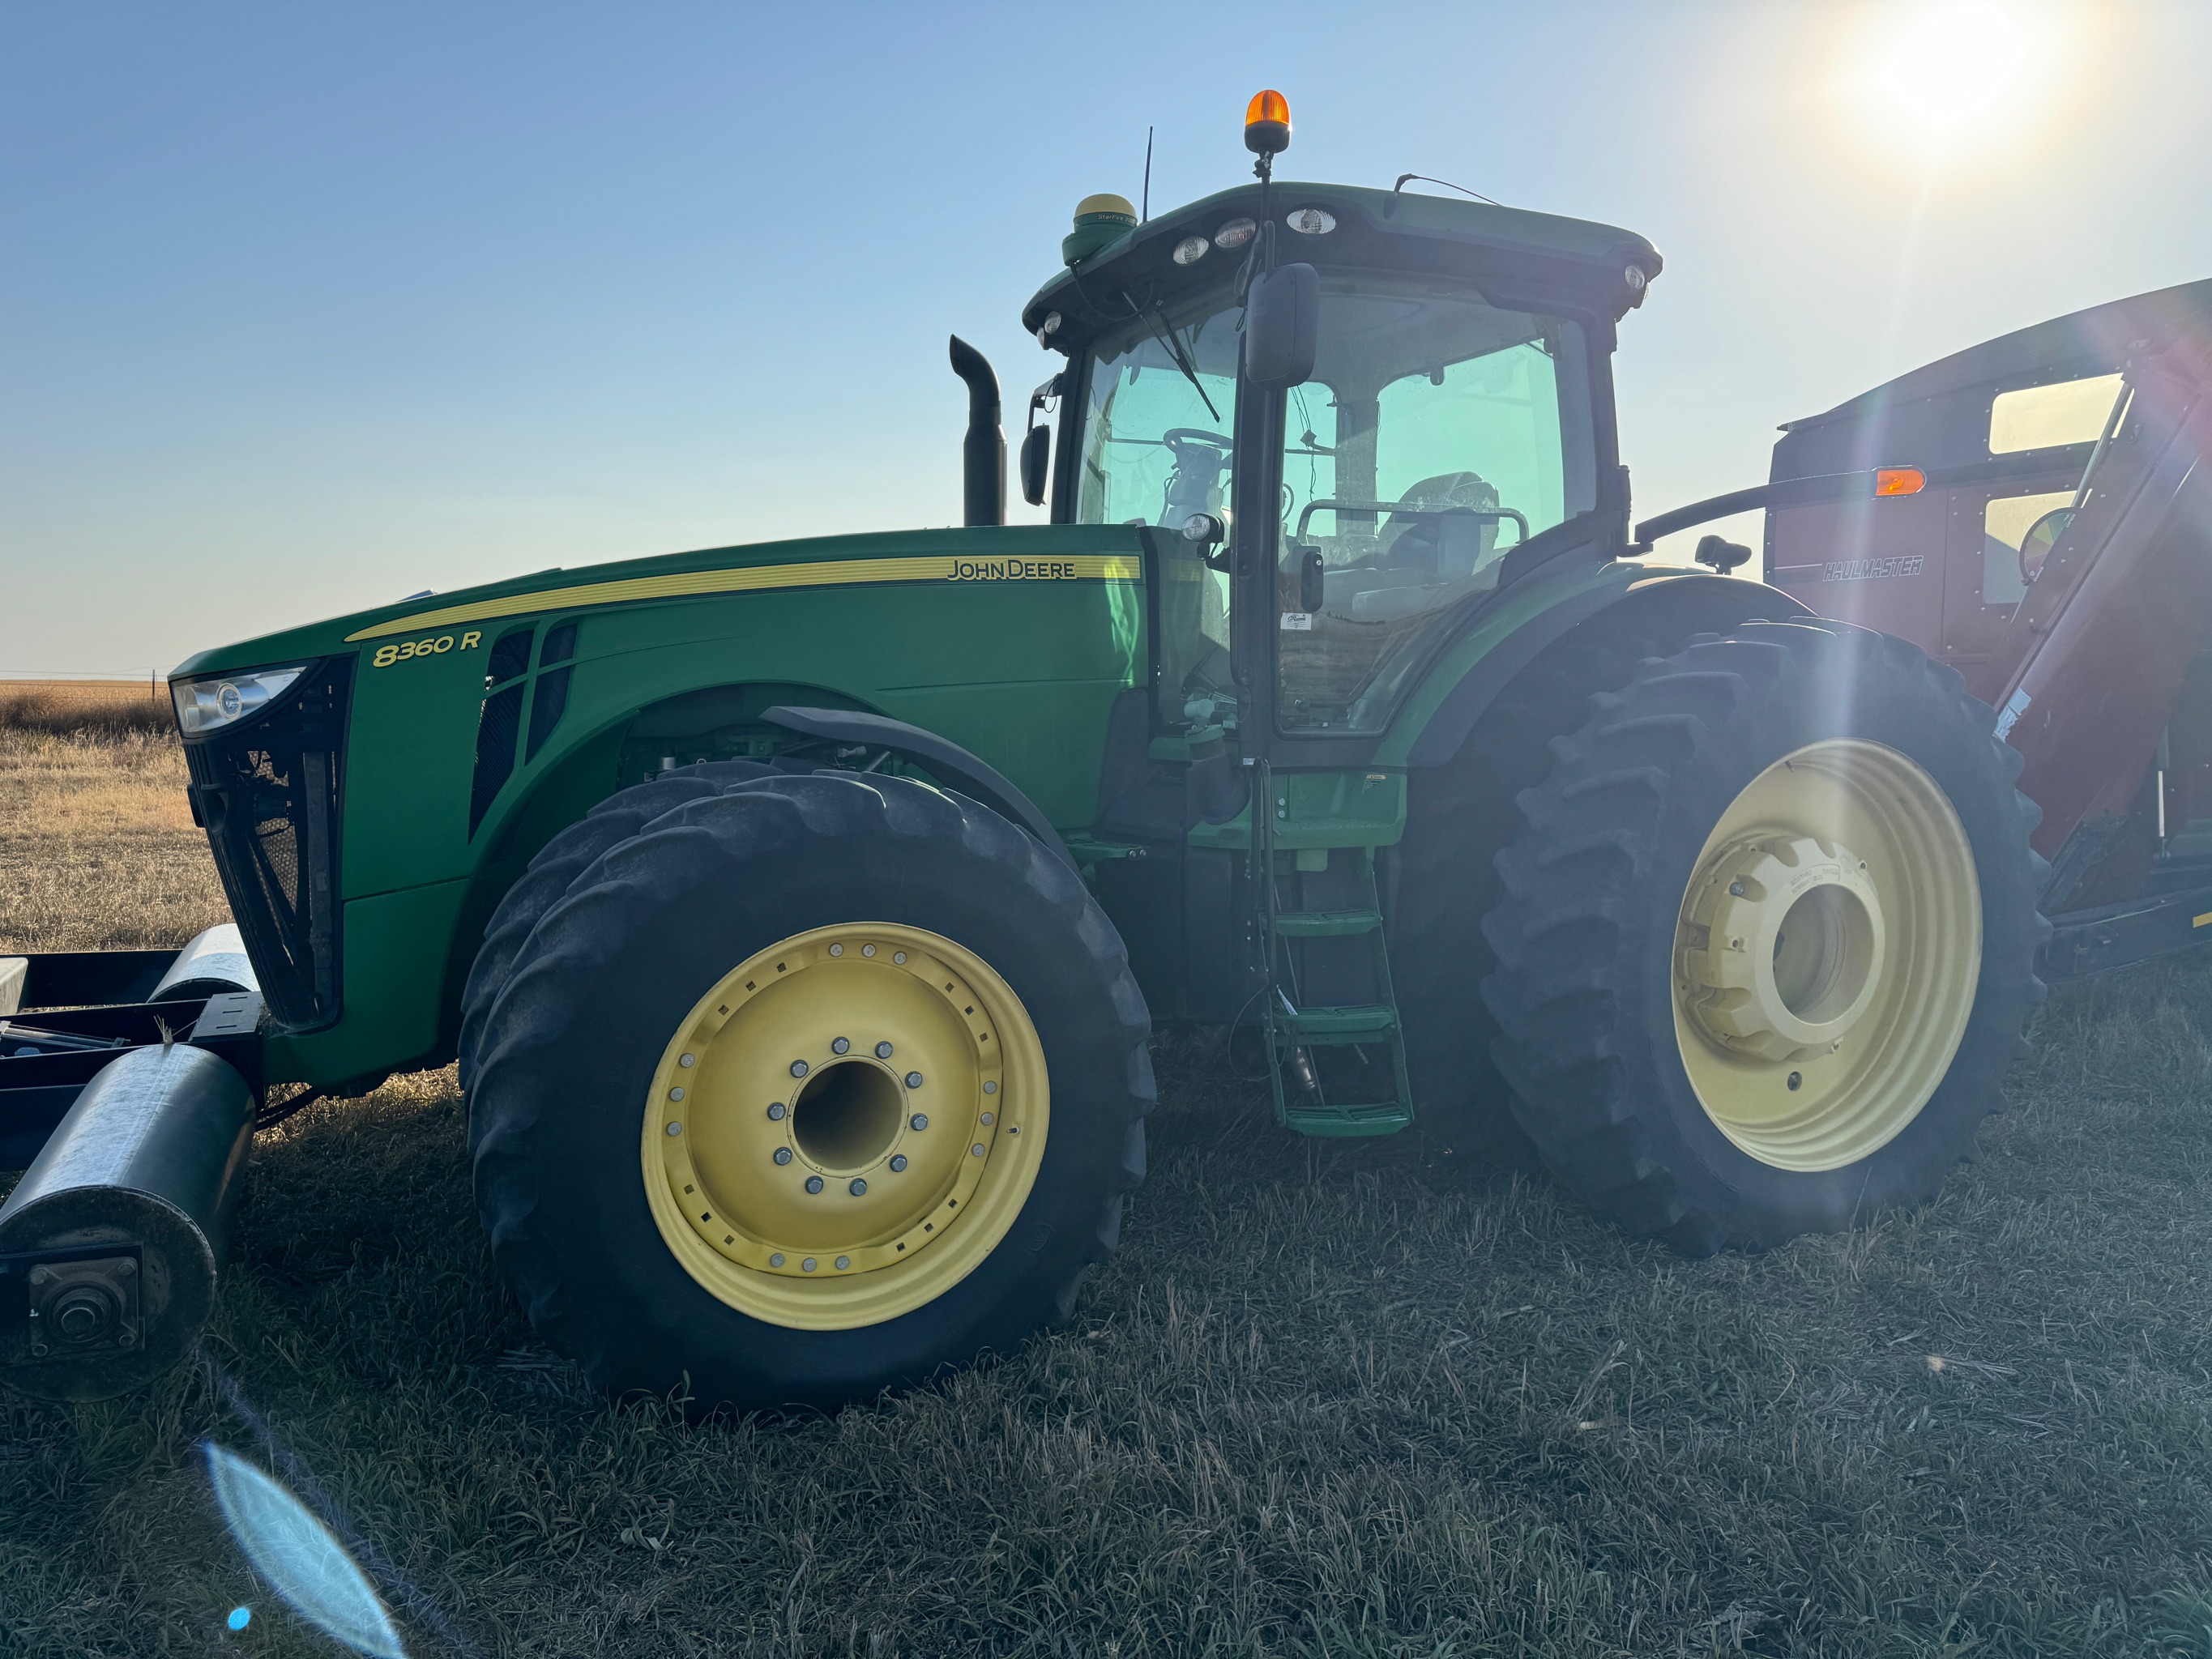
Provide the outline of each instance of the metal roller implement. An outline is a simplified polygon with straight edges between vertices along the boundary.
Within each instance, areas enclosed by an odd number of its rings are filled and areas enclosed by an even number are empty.
[[[215,1054],[179,1043],[131,1049],[91,1079],[0,1211],[0,1379],[19,1392],[49,1401],[90,1401],[121,1395],[167,1371],[186,1354],[211,1310],[230,1212],[241,1183],[253,1117],[253,1096],[240,1074]]]

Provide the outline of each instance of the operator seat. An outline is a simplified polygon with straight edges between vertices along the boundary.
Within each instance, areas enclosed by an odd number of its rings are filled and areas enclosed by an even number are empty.
[[[1452,581],[1469,577],[1496,546],[1497,522],[1492,520],[1421,517],[1393,514],[1385,520],[1377,538],[1386,545],[1377,562],[1400,568],[1413,566],[1433,571],[1437,581]],[[1500,503],[1498,489],[1474,471],[1459,471],[1426,477],[1410,487],[1398,499],[1399,506],[1433,513],[1462,507],[1470,513],[1495,511]]]

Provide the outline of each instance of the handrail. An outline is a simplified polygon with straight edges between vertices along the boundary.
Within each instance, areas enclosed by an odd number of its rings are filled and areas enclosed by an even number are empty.
[[[1905,499],[1929,491],[2005,480],[2051,471],[2078,456],[2086,465],[2095,448],[2087,442],[2022,453],[1942,468],[1923,468],[1907,462],[1845,472],[1787,478],[1711,497],[1663,513],[1637,525],[1630,552],[1646,552],[1658,538],[1700,524],[1753,510],[1836,503],[1859,499]],[[1881,474],[1919,471],[1923,481],[1917,489],[1878,496],[1876,487]]]
[[[1310,501],[1300,514],[1293,539],[1304,542],[1310,517],[1318,511],[1378,513],[1436,518],[1457,515],[1494,523],[1509,518],[1517,525],[1522,544],[1530,539],[1531,531],[1526,515],[1511,508],[1477,509],[1461,507],[1431,508],[1410,506],[1404,503],[1323,498]]]

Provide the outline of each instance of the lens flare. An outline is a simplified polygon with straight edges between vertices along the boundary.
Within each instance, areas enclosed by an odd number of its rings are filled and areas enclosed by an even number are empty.
[[[351,1557],[325,1525],[283,1486],[233,1453],[208,1442],[204,1449],[216,1498],[234,1537],[261,1578],[304,1619],[347,1646],[375,1659],[405,1659],[400,1639],[381,1601]],[[231,1628],[242,1629],[250,1614],[242,1607],[231,1614]]]

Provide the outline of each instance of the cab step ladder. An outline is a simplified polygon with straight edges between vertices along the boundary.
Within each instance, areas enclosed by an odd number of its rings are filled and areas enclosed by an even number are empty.
[[[1334,1139],[1392,1134],[1411,1125],[1413,1111],[1401,1022],[1392,987],[1371,845],[1329,848],[1330,857],[1357,859],[1358,900],[1354,908],[1317,910],[1285,908],[1283,883],[1296,880],[1295,855],[1277,849],[1272,778],[1262,766],[1253,807],[1261,934],[1267,961],[1263,1018],[1277,1122],[1305,1134]],[[1353,1005],[1301,1006],[1292,951],[1294,943],[1315,949],[1364,951],[1376,1001]],[[1395,1095],[1385,1100],[1333,1100],[1313,1051],[1320,1048],[1386,1048]]]

